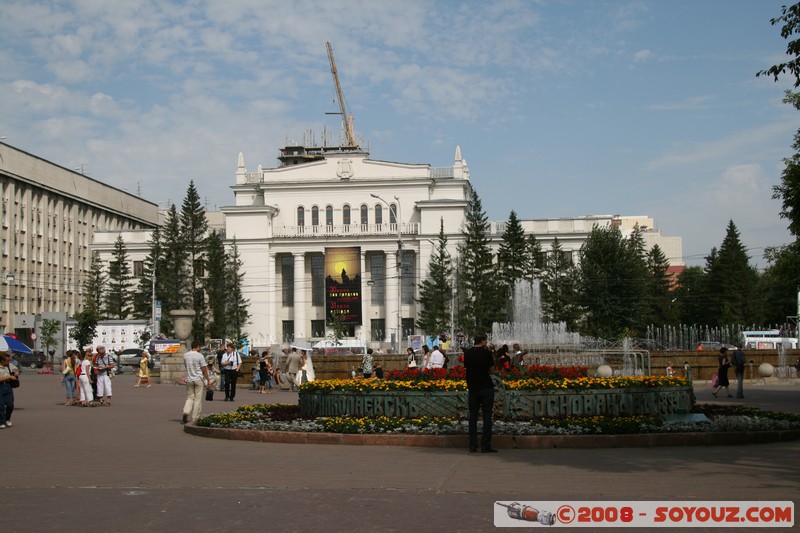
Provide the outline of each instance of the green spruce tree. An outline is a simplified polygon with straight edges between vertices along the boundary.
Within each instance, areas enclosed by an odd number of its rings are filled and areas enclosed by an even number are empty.
[[[227,257],[222,236],[218,231],[212,231],[209,235],[207,241],[206,259],[207,275],[204,280],[208,303],[208,307],[210,314],[207,332],[210,338],[225,340],[227,315],[226,309],[227,301],[227,290],[226,286],[227,272]]]
[[[108,289],[105,294],[105,316],[111,319],[124,320],[128,318],[131,313],[132,298],[129,292],[132,279],[126,245],[120,233],[117,238],[112,253],[112,259],[109,263],[108,274]]]
[[[428,266],[429,276],[420,282],[420,297],[417,301],[420,307],[416,326],[428,335],[438,335],[450,328],[450,309],[453,288],[451,284],[451,279],[454,267],[447,248],[447,239],[444,229],[443,221],[441,219],[437,245],[434,252],[431,256]]]
[[[243,292],[244,274],[242,270],[243,264],[238,250],[238,246],[235,237],[232,242],[227,263],[227,299],[226,304],[228,320],[227,332],[229,337],[233,338],[237,345],[247,336],[245,327],[249,320],[249,300],[244,298]]]
[[[162,230],[162,256],[157,268],[157,284],[156,289],[157,297],[162,303],[161,326],[161,332],[168,336],[174,336],[174,326],[170,311],[187,308],[191,301],[187,271],[188,254],[185,249],[185,243],[182,237],[179,218],[175,205],[173,204],[168,211],[165,223]]]
[[[206,211],[201,202],[193,181],[191,180],[182,206],[180,218],[181,236],[187,256],[187,275],[188,293],[195,315],[193,321],[193,335],[195,339],[205,339],[207,332],[207,316],[206,295],[204,290],[203,279],[206,269],[206,255],[208,223],[207,225]]]
[[[464,296],[459,312],[459,324],[468,333],[491,332],[493,322],[504,322],[506,316],[505,307],[498,302],[499,286],[498,271],[496,267],[488,236],[489,228],[488,220],[476,191],[472,188],[468,202],[465,227],[463,231],[464,241],[459,248],[459,279],[464,288]]]
[[[545,322],[565,322],[569,331],[575,331],[582,313],[578,301],[579,278],[577,269],[571,260],[567,258],[559,240],[555,237],[545,263],[541,279],[541,294],[543,318]]]
[[[510,317],[514,289],[518,280],[526,279],[526,272],[529,268],[530,258],[527,240],[522,226],[515,211],[512,210],[502,235],[498,251],[499,272],[500,278],[498,300],[498,306],[503,302],[507,302],[506,315]]]

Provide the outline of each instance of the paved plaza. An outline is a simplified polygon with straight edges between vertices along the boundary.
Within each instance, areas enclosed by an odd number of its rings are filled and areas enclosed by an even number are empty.
[[[611,500],[796,500],[800,490],[800,442],[742,446],[600,449],[501,450],[498,454],[469,454],[459,449],[404,447],[271,444],[201,438],[185,434],[180,419],[186,389],[171,384],[134,389],[135,377],[130,373],[115,377],[112,407],[64,407],[64,390],[57,375],[38,375],[27,369],[15,394],[14,427],[0,431],[0,511],[3,532],[87,531],[489,531],[493,530],[493,503],[497,500],[540,501]],[[722,400],[800,413],[800,386],[793,384],[746,384],[744,400]],[[296,402],[295,393],[281,392],[265,395],[241,387],[234,403],[219,401],[204,404],[204,413],[230,411],[243,404]],[[707,384],[696,385],[698,401],[713,401]]]

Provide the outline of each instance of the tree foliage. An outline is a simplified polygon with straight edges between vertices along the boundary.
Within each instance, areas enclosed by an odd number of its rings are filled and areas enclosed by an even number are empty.
[[[541,294],[543,318],[545,322],[564,322],[569,330],[575,331],[582,312],[578,300],[578,294],[579,282],[578,271],[572,260],[567,257],[557,237],[555,237],[544,265],[542,276]]]
[[[530,271],[530,263],[528,243],[522,226],[515,211],[512,210],[502,235],[498,251],[499,281],[499,302],[511,302],[513,298],[513,292],[516,282],[526,277],[526,273]],[[510,315],[510,306],[506,311]]]
[[[103,269],[102,262],[98,251],[94,251],[91,255],[89,270],[83,284],[83,307],[92,309],[94,313],[99,319],[102,313],[105,290],[107,283],[108,276]]]
[[[226,310],[228,317],[228,326],[227,330],[228,336],[233,338],[237,343],[242,339],[246,338],[247,334],[244,328],[249,320],[249,300],[244,298],[243,293],[244,272],[242,271],[243,265],[240,255],[235,237],[232,242],[227,263],[226,304]]]
[[[756,77],[765,76],[772,76],[776,82],[788,70],[793,78],[794,86],[796,87],[800,86],[800,40],[792,37],[800,33],[800,4],[796,4],[789,6],[782,6],[781,11],[781,16],[771,19],[772,26],[783,24],[781,28],[781,37],[785,39],[791,39],[787,44],[786,55],[792,58],[785,62],[777,64],[756,73]]]
[[[459,311],[459,321],[461,328],[471,333],[491,331],[492,323],[505,321],[505,307],[498,302],[499,284],[498,275],[488,237],[489,223],[476,191],[472,189],[468,202],[465,227],[463,231],[464,241],[459,248],[459,278],[465,292],[464,302]]]
[[[226,308],[227,280],[226,254],[221,233],[217,231],[212,231],[207,238],[206,261],[206,276],[204,284],[208,302],[209,316],[207,331],[210,338],[219,339],[226,339],[226,329],[227,313]]]
[[[677,308],[673,303],[676,297],[673,293],[672,280],[668,272],[670,265],[666,256],[657,243],[647,254],[647,269],[650,277],[648,287],[648,321],[653,324],[660,325],[675,325],[679,322]]]
[[[182,206],[180,217],[181,238],[187,258],[187,290],[189,300],[195,313],[193,320],[193,337],[199,339],[205,339],[206,335],[207,308],[205,294],[202,281],[206,265],[207,234],[208,226],[206,215],[206,211],[201,202],[193,181],[190,181]]]
[[[420,306],[416,326],[428,335],[438,335],[445,331],[449,330],[450,322],[450,309],[453,288],[451,282],[452,274],[454,270],[451,257],[447,249],[447,237],[444,231],[443,219],[441,221],[437,244],[428,264],[429,276],[420,282],[419,287],[420,298],[417,300]]]
[[[111,319],[120,320],[126,320],[131,312],[131,301],[130,294],[131,272],[125,243],[121,235],[117,236],[112,254],[112,259],[109,263],[108,274],[108,289],[105,295],[105,316]]]

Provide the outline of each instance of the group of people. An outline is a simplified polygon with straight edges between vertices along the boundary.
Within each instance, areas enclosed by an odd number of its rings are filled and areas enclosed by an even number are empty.
[[[421,359],[418,364],[416,360],[416,354],[413,348],[409,347],[407,350],[407,369],[415,369],[426,370],[438,368],[446,368],[447,362],[445,354],[439,346],[435,345],[432,350],[428,346],[423,344],[421,348]]]
[[[737,385],[736,398],[744,398],[743,392],[744,370],[746,362],[746,358],[744,352],[737,347],[730,356],[728,348],[723,346],[720,350],[720,355],[718,356],[717,383],[712,390],[712,394],[716,399],[720,390],[724,388],[728,398],[733,397],[729,390],[729,384],[728,371],[732,365],[736,372]]]
[[[94,352],[90,346],[82,353],[77,350],[68,350],[63,358],[61,368],[61,381],[66,390],[66,399],[64,405],[97,406],[111,406],[112,389],[111,378],[116,367],[115,361],[106,351],[105,346],[97,346]],[[147,378],[149,384],[149,373]]]

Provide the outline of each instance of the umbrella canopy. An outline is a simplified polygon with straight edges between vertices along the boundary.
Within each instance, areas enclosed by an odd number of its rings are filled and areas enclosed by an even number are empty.
[[[12,350],[16,353],[27,354],[31,354],[33,353],[31,349],[19,340],[14,338],[7,335],[2,335],[0,338],[0,352],[6,352]]]
[[[308,351],[312,350],[311,344],[308,341],[300,339],[290,344],[290,348],[295,348],[299,350],[303,350]]]

